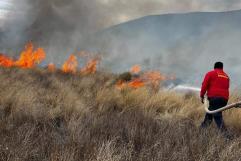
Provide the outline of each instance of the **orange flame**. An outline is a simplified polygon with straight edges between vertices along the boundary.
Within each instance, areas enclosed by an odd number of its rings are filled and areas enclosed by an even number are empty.
[[[132,67],[130,71],[130,72],[134,74],[137,74],[141,71],[141,67],[138,65],[136,65]]]
[[[25,47],[25,50],[21,52],[20,58],[15,62],[15,66],[17,66],[23,68],[31,68],[35,67],[35,65],[40,63],[40,62],[44,60],[46,55],[44,50],[42,48],[38,48],[38,49],[34,51],[34,47],[32,43],[28,43]]]
[[[135,89],[143,87],[146,85],[144,81],[138,78],[137,78],[133,80],[129,82],[128,82],[121,80],[119,80],[116,84],[116,88],[120,90],[125,89],[123,88],[129,87]]]
[[[29,68],[33,68],[44,60],[46,56],[46,54],[43,48],[38,48],[35,50],[33,45],[32,43],[28,43],[27,45],[26,43],[25,49],[22,51],[18,60],[15,60],[11,58],[0,53],[0,66],[6,67],[10,67]],[[76,73],[78,68],[78,63],[77,58],[76,56],[72,54],[64,63],[62,66],[62,71],[66,73]],[[97,69],[97,66],[101,58],[97,57],[95,58],[90,60],[83,69],[79,70],[84,74],[91,74],[96,73]],[[85,58],[89,59],[92,57],[90,53],[85,51],[83,51],[77,54],[81,57],[87,57]],[[47,65],[47,69],[52,72],[56,71],[56,67],[55,64],[51,63]]]
[[[117,89],[122,89],[128,87],[135,89],[140,88],[146,86],[150,86],[152,89],[157,90],[160,88],[160,85],[162,81],[167,80],[171,80],[175,79],[175,76],[172,76],[168,77],[162,74],[158,71],[148,71],[141,74],[137,75],[130,81],[119,80],[116,84]],[[130,71],[131,71],[132,74],[138,74],[140,71],[141,67],[136,65],[137,66],[133,66]]]
[[[92,74],[96,73],[97,69],[97,66],[100,60],[99,58],[95,58],[95,59],[90,60],[87,64],[82,70],[81,68],[81,73],[84,74]]]
[[[12,59],[6,56],[2,55],[0,55],[0,65],[4,67],[10,67],[17,66],[21,68],[32,68],[34,67],[42,61],[44,60],[46,55],[44,50],[41,48],[39,48],[34,51],[34,47],[32,43],[28,43],[25,47],[25,50],[22,51],[19,59],[15,61]]]
[[[154,89],[158,89],[160,85],[161,82],[168,79],[167,78],[167,77],[161,74],[160,72],[156,71],[151,71],[144,73],[143,78],[147,83],[147,84],[151,85]]]
[[[128,83],[128,86],[135,89],[140,88],[145,86],[145,82],[140,79],[136,79]]]
[[[145,74],[141,77],[144,77],[142,78],[149,82],[153,82],[151,83],[155,82],[160,83],[158,82],[163,81],[167,79],[166,76],[162,75],[160,72],[156,71],[151,71],[144,73]]]
[[[10,67],[14,66],[14,60],[13,60],[10,58],[4,55],[0,54],[0,66],[6,67]]]
[[[72,74],[76,73],[78,65],[77,59],[76,56],[74,56],[73,54],[71,55],[70,56],[63,65],[62,67],[62,71],[65,73],[74,73]]]
[[[55,64],[51,63],[49,64],[48,65],[48,69],[51,73],[52,72],[56,71],[56,67]]]

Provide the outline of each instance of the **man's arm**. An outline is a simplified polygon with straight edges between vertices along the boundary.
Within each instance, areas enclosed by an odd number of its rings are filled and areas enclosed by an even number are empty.
[[[204,80],[203,81],[200,94],[202,104],[203,102],[204,104],[204,97],[206,93],[209,86],[210,78],[210,76],[211,78],[210,73],[207,73],[205,76]]]

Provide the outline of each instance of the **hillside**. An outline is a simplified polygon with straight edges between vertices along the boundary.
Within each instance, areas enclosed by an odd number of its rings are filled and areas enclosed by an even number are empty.
[[[215,61],[223,61],[227,70],[233,80],[233,84],[240,85],[240,77],[238,77],[240,70],[240,53],[241,31],[240,27],[241,23],[241,11],[237,11],[221,12],[204,12],[177,14],[155,15],[145,17],[122,24],[111,27],[95,34],[90,40],[92,43],[86,40],[89,49],[93,49],[94,47],[99,51],[108,55],[108,58],[105,62],[107,67],[109,67],[115,71],[122,71],[127,69],[130,64],[139,64],[148,69],[159,69],[166,73],[170,73],[174,72],[181,79],[196,85],[200,85],[203,73],[212,68]]]
[[[26,70],[14,68],[0,68],[0,160],[4,161],[9,160],[37,161],[43,160],[50,161],[75,161],[79,160],[98,161],[119,161],[136,160],[149,161],[170,160],[190,161],[197,160],[201,161],[226,160],[240,160],[241,156],[241,137],[240,110],[236,109],[225,112],[224,116],[227,126],[235,136],[233,140],[227,140],[213,128],[201,131],[198,127],[204,115],[204,110],[198,99],[195,95],[189,94],[184,95],[166,91],[155,92],[148,88],[130,89],[127,88],[120,90],[115,87],[113,83],[117,76],[109,73],[101,72],[91,75],[73,74],[64,74],[60,71],[52,72],[42,69],[34,69]],[[237,100],[237,95],[233,93],[231,102]]]
[[[157,69],[164,73],[170,74],[174,74],[186,83],[200,87],[202,77],[204,73],[212,68],[215,61],[224,61],[226,70],[232,79],[232,87],[240,86],[240,54],[241,32],[240,28],[241,22],[241,11],[213,12],[203,12],[176,14],[169,14],[148,16],[111,27],[93,34],[86,32],[86,28],[79,28],[72,24],[69,24],[67,18],[61,18],[50,8],[52,7],[44,7],[45,2],[49,6],[49,2],[45,0],[38,17],[28,28],[23,30],[15,25],[10,27],[5,31],[0,30],[0,46],[1,52],[13,56],[21,50],[23,45],[30,41],[44,48],[49,55],[47,61],[57,64],[63,61],[69,54],[82,50],[96,51],[106,55],[102,65],[109,70],[115,72],[122,72],[127,70],[134,64],[139,64],[145,69]],[[78,20],[78,16],[73,18],[71,15],[71,19],[75,23],[80,23],[80,26],[86,26],[83,22]]]

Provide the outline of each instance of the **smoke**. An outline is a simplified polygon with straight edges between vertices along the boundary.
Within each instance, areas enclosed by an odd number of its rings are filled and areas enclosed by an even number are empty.
[[[28,0],[14,0],[14,7],[5,20],[5,21],[1,28],[1,45],[0,47],[2,52],[11,53],[18,53],[18,52],[26,42],[31,41],[40,46],[45,48],[45,49],[48,54],[48,61],[61,64],[64,59],[70,54],[80,49],[86,37],[90,34],[97,31],[99,29],[100,23],[102,23],[101,19],[97,16],[99,12],[96,5],[94,1],[89,1],[85,0],[81,1],[73,0],[34,0],[36,1]]]
[[[31,41],[40,46],[45,48],[47,55],[47,61],[57,64],[62,64],[68,55],[79,50],[87,48],[89,49],[94,48],[108,54],[105,60],[107,61],[106,66],[111,68],[113,67],[124,70],[129,68],[130,64],[139,62],[149,68],[161,69],[169,73],[182,73],[177,76],[184,78],[189,75],[192,75],[190,79],[193,80],[201,78],[199,72],[203,72],[212,67],[214,61],[220,59],[220,53],[222,53],[222,59],[227,65],[227,67],[232,67],[232,75],[236,75],[240,66],[236,67],[232,64],[239,61],[237,44],[240,44],[238,28],[231,28],[232,30],[228,30],[230,27],[222,23],[217,24],[214,29],[207,26],[200,31],[199,36],[186,38],[186,33],[194,28],[198,28],[198,26],[193,26],[186,30],[180,30],[180,33],[164,33],[170,28],[175,28],[175,20],[167,18],[166,24],[167,28],[162,28],[162,37],[166,38],[162,45],[158,44],[160,38],[153,36],[155,34],[155,29],[143,30],[133,34],[128,27],[124,30],[128,33],[121,36],[116,35],[112,38],[106,37],[96,41],[89,37],[95,37],[97,32],[114,25],[148,15],[170,13],[174,13],[198,11],[225,11],[241,8],[241,2],[237,0],[181,0],[149,0],[50,0],[12,0],[13,6],[0,28],[0,50],[11,55],[17,55],[26,42]],[[145,24],[147,29],[154,22]],[[199,73],[197,76],[189,73]],[[233,49],[229,52],[230,45]],[[126,41],[125,36],[130,40]],[[111,44],[111,50],[108,49]],[[120,64],[117,68],[116,64]],[[145,35],[139,33],[146,33]]]
[[[9,2],[6,7],[4,11],[6,12],[3,16],[1,21],[2,21],[0,29],[0,44],[1,52],[7,53],[11,55],[16,51],[16,49],[24,44],[25,39],[27,39],[27,32],[25,32],[31,24],[33,22],[34,18],[33,14],[30,16],[29,12],[30,13],[34,13],[32,10],[32,7],[28,5],[27,1],[23,0],[19,0],[18,2],[17,0],[15,5]],[[12,12],[13,10],[17,12]]]
[[[168,13],[175,13],[197,11],[221,11],[241,8],[241,3],[237,0],[232,0],[228,1],[224,0],[205,0],[201,1],[193,0],[183,0],[181,3],[177,0],[131,0],[133,1],[125,0],[69,0],[4,0],[9,3],[11,2],[13,6],[10,14],[8,14],[2,28],[3,32],[7,32],[7,37],[13,37],[11,34],[17,35],[25,40],[27,34],[28,39],[47,44],[53,41],[48,39],[54,39],[58,42],[62,38],[63,43],[70,41],[75,42],[73,46],[77,46],[82,42],[78,42],[89,34],[110,26],[148,15]],[[21,42],[19,37],[15,42]]]
[[[177,77],[185,81],[185,83],[193,85],[200,85],[204,75],[208,71],[213,69],[213,66],[216,61],[223,61],[225,65],[225,69],[230,76],[231,77],[232,87],[240,86],[240,76],[241,60],[240,56],[241,32],[240,28],[241,22],[241,11],[232,11],[234,12],[212,13],[200,13],[178,14],[174,14],[158,16],[151,16],[147,17],[108,29],[102,32],[97,36],[100,41],[94,44],[103,43],[98,47],[107,53],[110,53],[105,61],[105,65],[118,72],[129,69],[134,64],[139,64],[146,69],[156,69],[168,74],[176,74]]]
[[[183,0],[181,3],[177,0],[131,0],[133,1],[125,0],[71,0],[34,0],[36,1],[28,0],[5,0],[5,1],[13,4],[12,12],[7,17],[4,23],[4,32],[11,31],[22,37],[28,35],[28,39],[40,42],[48,41],[49,37],[67,39],[66,41],[71,40],[76,41],[91,33],[98,31],[104,28],[130,20],[152,14],[174,13],[196,11],[220,11],[241,8],[241,3],[236,0],[232,0],[228,1],[224,0],[206,0],[202,1],[192,0]],[[64,33],[64,37],[59,36]],[[76,35],[73,39],[72,35]],[[11,37],[11,35],[7,37]]]

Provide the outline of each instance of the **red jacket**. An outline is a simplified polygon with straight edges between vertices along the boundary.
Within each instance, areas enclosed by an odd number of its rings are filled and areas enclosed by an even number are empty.
[[[200,94],[201,98],[202,96],[203,98],[207,91],[207,96],[210,97],[222,97],[226,99],[229,99],[229,88],[230,80],[228,75],[221,69],[215,69],[215,70],[208,72],[205,77],[203,81],[201,90]]]

